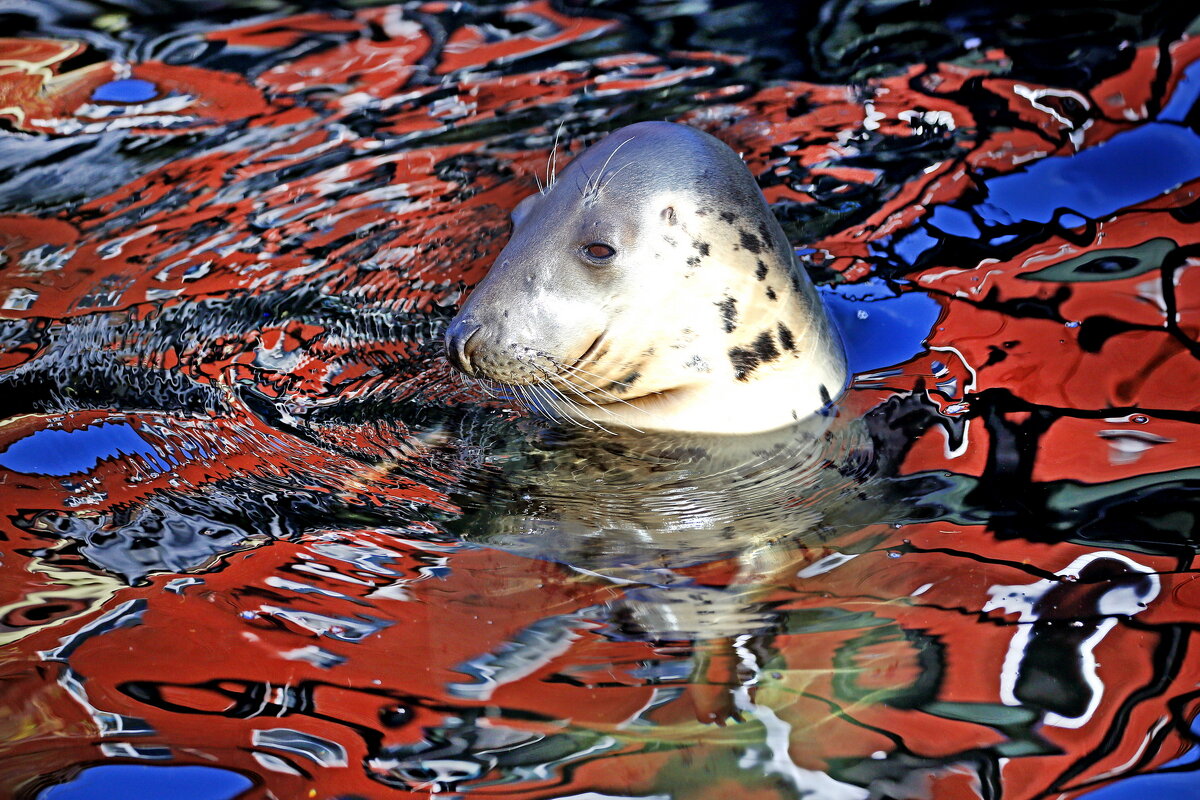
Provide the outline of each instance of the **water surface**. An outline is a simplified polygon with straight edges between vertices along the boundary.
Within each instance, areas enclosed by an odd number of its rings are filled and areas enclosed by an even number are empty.
[[[43,800],[171,795],[200,798],[994,798],[1184,796],[1197,790],[1196,531],[1200,218],[1200,25],[1182,5],[1110,2],[1075,11],[1028,3],[821,2],[787,13],[762,2],[449,4],[102,3],[45,1],[4,6],[0,54],[0,795]],[[550,430],[454,378],[440,355],[440,333],[505,241],[508,211],[535,187],[556,134],[571,155],[620,124],[671,118],[713,132],[743,154],[844,333],[856,380],[834,414],[787,432],[735,443]]]

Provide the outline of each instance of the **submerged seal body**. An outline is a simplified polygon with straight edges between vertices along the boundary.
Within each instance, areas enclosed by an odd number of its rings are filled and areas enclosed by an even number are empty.
[[[840,394],[848,377],[844,352],[809,279],[795,262],[792,249],[746,166],[728,146],[706,133],[674,123],[646,122],[619,129],[577,156],[546,189],[522,201],[512,213],[513,232],[492,268],[462,306],[446,334],[447,358],[461,372],[502,385],[518,400],[542,413],[602,427],[729,433],[763,431],[785,426],[818,410]]]

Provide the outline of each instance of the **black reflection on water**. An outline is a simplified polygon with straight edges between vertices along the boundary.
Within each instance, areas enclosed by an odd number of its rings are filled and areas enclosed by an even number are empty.
[[[656,53],[692,49],[752,55],[747,71],[756,76],[833,83],[858,83],[875,76],[894,73],[914,63],[950,62],[974,51],[1002,48],[1012,63],[1009,72],[1014,78],[1063,87],[1086,88],[1129,67],[1135,54],[1128,42],[1178,38],[1196,13],[1194,8],[1165,0],[1107,0],[1085,4],[1047,3],[1036,0],[988,0],[966,3],[955,0],[845,0],[788,4],[784,14],[773,0],[718,0],[642,3],[631,0],[558,0],[555,5],[588,14],[609,14],[629,23],[630,47]]]
[[[365,527],[405,529],[418,517],[410,504],[382,504],[373,507],[347,502],[332,484],[324,490],[313,487],[313,476],[300,475],[293,478],[242,477],[215,482],[194,493],[158,492],[139,504],[119,507],[102,514],[40,509],[23,511],[10,518],[13,524],[53,545],[31,553],[45,563],[71,567],[88,566],[106,571],[131,584],[143,583],[151,574],[201,572],[221,569],[223,557],[275,540],[301,540],[306,534],[356,530]],[[434,533],[423,532],[427,539],[437,538]]]
[[[48,510],[14,520],[17,526],[46,538],[63,540],[71,544],[70,550],[92,564],[120,576],[133,584],[154,572],[184,572],[206,565],[215,557],[249,545],[266,537],[244,526],[248,519],[244,509],[231,508],[219,502],[209,503],[177,495],[172,501],[162,497],[154,498],[134,509],[123,510],[104,518]],[[49,560],[61,562],[68,552],[60,546]]]
[[[930,517],[965,525],[985,524],[998,539],[1020,539],[1049,543],[1071,541],[1094,546],[1177,557],[1181,569],[1188,568],[1197,550],[1198,511],[1193,499],[1200,488],[1200,469],[1187,468],[1097,483],[1086,483],[1072,480],[1036,481],[1032,474],[1042,438],[1054,423],[1062,420],[1112,417],[1114,410],[1084,411],[1043,406],[1019,399],[1006,390],[990,389],[971,396],[969,417],[980,419],[989,435],[990,444],[984,473],[977,477],[944,472],[908,475],[904,482],[920,492],[911,497]],[[1167,418],[1196,418],[1194,413],[1151,412]],[[1019,422],[1012,418],[1018,414],[1029,415]]]
[[[382,784],[398,789],[452,791],[461,783],[481,778],[496,769],[506,773],[532,767],[551,768],[569,762],[603,757],[608,747],[595,747],[604,737],[578,728],[549,735],[516,728],[505,723],[552,723],[556,720],[533,713],[508,709],[452,707],[429,699],[382,688],[356,687],[316,680],[304,680],[284,685],[218,678],[201,683],[180,684],[156,681],[131,681],[121,684],[118,690],[137,701],[172,713],[242,719],[278,720],[279,727],[256,736],[254,751],[281,762],[301,776],[312,777],[312,764],[337,767],[349,748],[340,742],[287,728],[289,718],[303,718],[294,725],[307,728],[314,721],[334,725],[361,740],[366,750],[362,763],[364,773]],[[347,704],[342,695],[357,697],[348,704],[377,710],[374,717],[349,717],[337,707]],[[412,746],[391,741],[398,733],[409,739],[412,727],[421,727],[421,743]]]

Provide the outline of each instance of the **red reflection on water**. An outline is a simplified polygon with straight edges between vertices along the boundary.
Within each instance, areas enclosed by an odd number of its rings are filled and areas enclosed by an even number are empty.
[[[72,358],[97,358],[208,388],[223,406],[210,413],[119,406],[18,415],[0,424],[3,447],[40,432],[127,422],[161,458],[120,452],[68,478],[0,469],[6,518],[0,620],[5,685],[0,786],[26,797],[85,763],[145,758],[144,746],[168,745],[173,763],[219,764],[255,777],[254,797],[386,796],[390,791],[536,798],[584,793],[726,797],[853,796],[861,785],[905,797],[988,797],[983,781],[995,781],[1005,797],[1074,796],[1120,777],[1153,770],[1189,749],[1198,663],[1185,655],[1196,599],[1190,547],[1154,547],[1187,521],[1129,514],[1132,548],[1115,552],[1089,535],[1108,493],[1194,480],[1197,310],[1190,254],[1164,280],[1159,268],[1101,281],[1038,272],[1099,251],[1129,250],[1161,237],[1173,251],[1197,244],[1190,219],[1169,214],[1195,201],[1194,182],[1101,221],[1086,241],[1068,230],[1001,258],[919,265],[903,277],[945,306],[925,352],[888,376],[861,376],[846,404],[864,414],[904,400],[938,421],[913,428],[899,472],[955,476],[962,503],[935,521],[868,525],[780,562],[755,600],[782,620],[766,634],[695,641],[621,639],[598,620],[625,595],[622,586],[568,567],[447,539],[433,520],[457,511],[438,463],[423,464],[425,482],[400,469],[446,432],[380,419],[304,427],[305,414],[348,400],[479,402],[477,395],[452,383],[418,319],[455,304],[500,250],[510,210],[544,171],[552,124],[534,146],[505,135],[508,119],[583,95],[639,97],[682,85],[695,109],[677,115],[741,149],[772,201],[810,205],[822,177],[852,189],[876,185],[885,171],[854,161],[861,136],[945,137],[948,155],[890,193],[862,220],[812,242],[811,262],[854,281],[889,267],[877,246],[975,188],[974,178],[1095,145],[1145,122],[1161,51],[1142,48],[1127,71],[1092,88],[1088,126],[1064,97],[995,75],[1004,53],[986,53],[977,64],[920,68],[858,88],[791,83],[744,91],[711,78],[737,60],[718,53],[621,54],[547,67],[533,57],[620,29],[613,20],[566,16],[540,2],[509,10],[510,36],[476,23],[455,27],[435,52],[431,32],[395,8],[303,15],[205,33],[205,39],[256,52],[277,52],[326,34],[333,45],[287,58],[256,76],[151,61],[128,66],[172,102],[152,112],[95,113],[85,99],[121,73],[112,61],[59,72],[80,43],[8,39],[0,114],[18,131],[65,137],[104,131],[178,137],[241,120],[262,138],[188,151],[67,212],[0,217],[2,318],[32,324],[0,352],[5,373],[64,358],[55,325],[98,320]],[[329,305],[304,319],[263,310],[160,349],[153,333],[172,314],[203,318],[222,300],[307,291]],[[740,563],[727,558],[675,570],[706,589],[738,590]],[[329,520],[274,531],[269,511],[333,497]],[[379,314],[378,336],[349,337],[340,316]],[[1190,39],[1171,49],[1171,92],[1198,49]],[[983,124],[978,94],[1003,105],[1008,125]],[[276,426],[248,406],[249,394],[283,404]],[[280,746],[279,729],[326,744],[320,752]],[[378,508],[405,509],[405,525],[363,522]],[[97,566],[117,541],[127,572]],[[410,81],[423,71],[453,77],[448,87]],[[752,647],[762,669],[752,686],[743,669]],[[210,503],[216,512],[174,505],[176,494]],[[1097,323],[1068,326],[1101,315],[1124,323],[1098,332]],[[354,128],[363,108],[378,116],[368,133]],[[261,509],[233,490],[257,486]],[[1021,529],[1056,515],[1058,529]],[[188,545],[165,558],[170,534]]]

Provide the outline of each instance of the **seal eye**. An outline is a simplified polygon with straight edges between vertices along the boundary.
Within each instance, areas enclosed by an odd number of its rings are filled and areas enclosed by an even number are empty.
[[[594,242],[587,245],[583,248],[584,253],[592,260],[604,261],[612,258],[615,254],[615,249],[609,245],[601,242]]]

